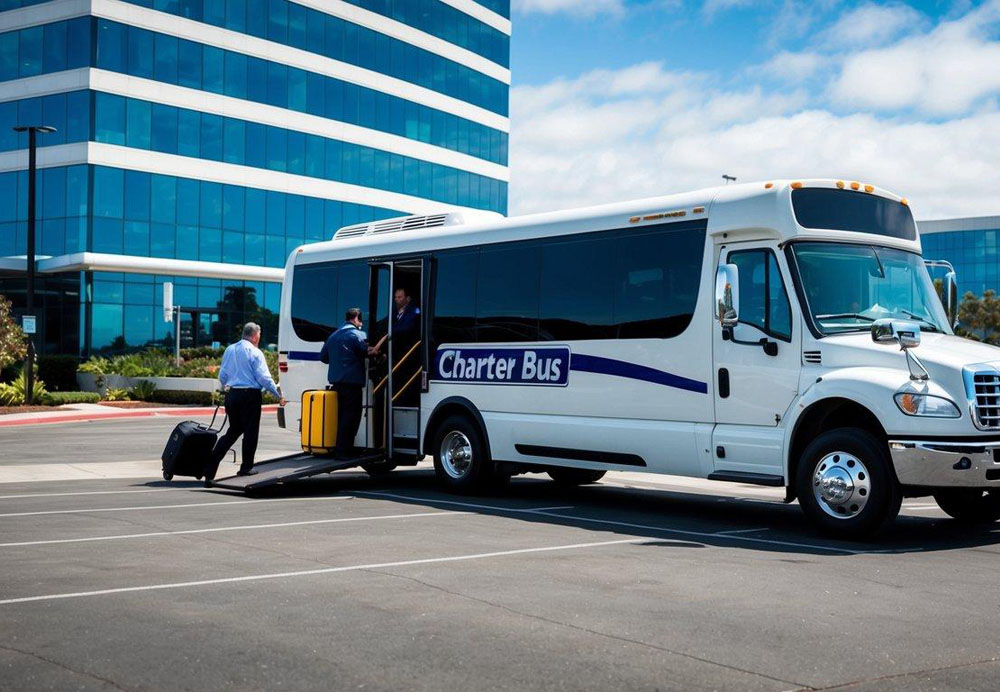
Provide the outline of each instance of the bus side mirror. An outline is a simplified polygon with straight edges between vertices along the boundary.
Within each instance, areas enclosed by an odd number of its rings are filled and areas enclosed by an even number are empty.
[[[723,264],[718,267],[716,279],[716,317],[724,330],[735,327],[738,321],[739,305],[739,276],[737,264]]]
[[[944,282],[945,309],[951,326],[954,328],[958,323],[958,309],[959,305],[957,283],[957,276],[955,272],[951,271],[946,274]]]
[[[880,344],[898,344],[902,350],[918,347],[921,341],[921,333],[919,324],[915,322],[883,318],[871,323],[871,335],[873,342]]]

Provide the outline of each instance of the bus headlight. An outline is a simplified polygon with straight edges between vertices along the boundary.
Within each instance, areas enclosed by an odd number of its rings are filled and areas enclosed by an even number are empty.
[[[932,395],[903,392],[895,395],[894,400],[901,411],[905,414],[911,416],[946,418],[957,418],[961,416],[960,411],[956,404],[948,399]]]

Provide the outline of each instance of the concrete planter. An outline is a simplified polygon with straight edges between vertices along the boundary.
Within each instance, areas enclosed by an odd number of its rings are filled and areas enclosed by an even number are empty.
[[[144,380],[152,382],[158,390],[173,390],[214,392],[220,388],[219,381],[214,378],[166,377],[128,377],[117,375],[106,375],[100,376],[89,373],[77,373],[76,378],[81,391],[97,392],[104,395],[108,388],[119,389],[131,388],[139,382]],[[103,387],[98,387],[97,381],[102,376],[104,380]]]

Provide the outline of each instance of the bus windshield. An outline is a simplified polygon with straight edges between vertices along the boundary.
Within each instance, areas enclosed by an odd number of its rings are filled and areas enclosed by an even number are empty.
[[[882,317],[916,321],[923,330],[950,333],[941,303],[920,256],[909,252],[883,247],[821,242],[805,242],[792,245],[804,296],[814,322],[822,333],[829,334],[870,329],[871,323]]]

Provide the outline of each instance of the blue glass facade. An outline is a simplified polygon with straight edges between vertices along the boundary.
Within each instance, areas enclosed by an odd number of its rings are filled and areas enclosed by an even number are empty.
[[[406,198],[507,213],[507,181],[482,173],[507,166],[508,132],[493,126],[507,115],[508,85],[477,70],[420,47],[287,0],[127,0],[164,15],[155,31],[88,16],[0,32],[0,153],[26,149],[27,136],[11,131],[14,124],[52,124],[57,132],[39,136],[39,148],[78,145],[53,150],[57,162],[39,159],[36,247],[40,257],[66,258],[80,252],[163,261],[128,273],[99,270],[41,274],[35,290],[41,352],[112,353],[153,344],[172,344],[174,325],[162,321],[162,283],[175,283],[175,301],[182,306],[181,338],[186,346],[228,341],[245,320],[255,319],[276,340],[280,282],[245,280],[255,266],[279,270],[296,246],[328,238],[340,226],[412,213]],[[493,116],[456,115],[457,106],[423,103],[279,62],[281,49],[251,55],[170,35],[171,14],[344,62],[414,84],[492,112]],[[506,68],[509,58],[509,35],[439,0],[346,0],[390,22],[400,22]],[[187,107],[130,94],[130,87],[94,84],[93,89],[38,88],[39,82],[79,68],[91,68],[230,97],[246,103],[246,113],[227,107],[225,116],[183,100]],[[25,254],[27,235],[27,171],[0,169],[0,258]],[[384,137],[377,146],[337,138],[342,122],[442,149],[436,162],[394,150]],[[276,125],[274,111],[262,116],[261,105],[325,119],[324,136]],[[232,279],[177,276],[169,270],[178,259],[224,264]],[[0,291],[23,309],[25,290],[23,274],[0,270]],[[321,197],[319,189],[368,190],[365,201]],[[0,0],[0,13],[40,3],[33,0]],[[196,161],[232,164],[209,175]],[[482,3],[507,17],[510,3]],[[148,151],[184,159],[148,159]],[[38,96],[24,97],[27,77]],[[174,170],[168,161],[190,161]],[[350,184],[351,188],[330,187],[329,182]]]
[[[958,220],[965,223],[955,225],[980,226],[966,230],[936,231],[920,235],[924,259],[949,261],[955,268],[960,296],[968,292],[981,296],[984,291],[990,289],[1000,293],[1000,217],[987,217],[980,220],[972,219]],[[929,222],[938,225],[948,224],[943,221]],[[918,223],[922,232],[924,224]]]

